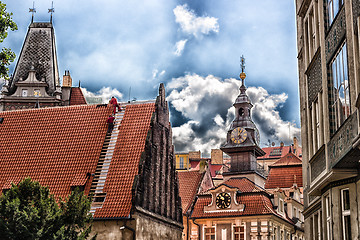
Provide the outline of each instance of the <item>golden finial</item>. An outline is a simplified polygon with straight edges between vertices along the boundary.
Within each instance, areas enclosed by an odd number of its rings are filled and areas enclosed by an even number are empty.
[[[241,72],[239,76],[240,78],[240,79],[244,80],[246,78],[246,74],[244,73],[245,65],[245,59],[243,55],[240,57],[240,64],[242,72]]]

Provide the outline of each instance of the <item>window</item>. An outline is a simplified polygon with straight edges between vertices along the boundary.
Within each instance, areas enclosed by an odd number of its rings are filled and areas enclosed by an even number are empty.
[[[337,14],[338,14],[339,10],[343,4],[343,0],[327,0],[327,8],[328,14],[329,26],[331,25],[333,21]]]
[[[284,211],[284,203],[282,199],[279,199],[279,211],[282,212]]]
[[[349,189],[342,189],[341,192],[341,203],[342,217],[342,221],[343,239],[346,240],[350,240],[351,238],[351,232],[350,213],[350,202]]]
[[[296,207],[294,207],[293,210],[293,218],[298,217],[296,215],[297,211]]]
[[[330,197],[328,194],[325,198],[325,205],[326,221],[326,227],[327,239],[330,240],[332,239],[332,233],[331,222],[332,224],[331,217],[331,204]]]
[[[244,240],[245,238],[245,227],[243,226],[235,226],[234,229],[234,240]]]
[[[185,158],[181,157],[179,159],[179,167],[180,169],[184,169],[184,159]]]
[[[348,73],[347,58],[347,54],[346,43],[344,43],[340,50],[334,59],[331,63],[331,74],[333,82],[332,91],[332,99],[331,108],[334,131],[336,131],[341,125],[350,115],[350,101],[349,88]]]
[[[41,96],[40,91],[40,89],[34,89],[34,96],[36,97],[40,97]]]
[[[22,91],[22,95],[23,97],[27,97],[28,93],[28,90],[27,89],[23,89]]]
[[[205,240],[211,240],[215,239],[215,227],[208,227],[210,228],[205,228]]]

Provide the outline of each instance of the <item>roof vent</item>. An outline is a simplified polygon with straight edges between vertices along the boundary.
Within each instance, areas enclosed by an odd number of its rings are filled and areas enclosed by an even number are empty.
[[[0,120],[0,124],[2,124],[4,119],[4,118],[1,117]]]

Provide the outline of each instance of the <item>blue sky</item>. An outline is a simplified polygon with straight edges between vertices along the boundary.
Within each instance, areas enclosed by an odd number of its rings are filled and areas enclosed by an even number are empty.
[[[294,2],[285,0],[264,0],[260,1],[226,0],[173,1],[169,0],[128,1],[116,0],[101,1],[89,0],[63,0],[54,2],[55,12],[53,18],[55,30],[60,75],[69,69],[75,86],[79,79],[86,94],[106,97],[116,95],[124,101],[128,100],[129,90],[131,86],[131,99],[135,97],[139,100],[155,98],[159,84],[165,82],[170,107],[176,151],[199,150],[209,152],[211,148],[218,148],[224,140],[228,125],[232,119],[232,104],[238,93],[240,68],[239,63],[240,56],[244,55],[246,59],[246,86],[254,104],[253,117],[260,130],[262,147],[270,141],[278,144],[281,140],[288,144],[293,136],[299,136],[299,106]],[[10,47],[18,56],[31,18],[29,11],[33,1],[23,0],[6,0],[8,10],[14,13],[13,18],[18,25],[19,31],[10,32],[8,38],[1,45]],[[41,0],[35,2],[35,21],[48,21],[51,1]]]

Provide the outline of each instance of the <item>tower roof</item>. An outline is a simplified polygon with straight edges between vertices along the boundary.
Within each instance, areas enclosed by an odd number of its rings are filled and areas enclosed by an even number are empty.
[[[56,87],[60,85],[56,51],[54,29],[52,23],[48,22],[35,22],[30,24],[29,28],[18,59],[13,76],[10,80],[9,89],[9,94],[15,93],[16,88],[15,83],[26,79],[29,73],[30,69],[34,69],[36,72],[36,77],[38,80],[46,82],[48,85],[47,93],[50,95],[56,91]]]

